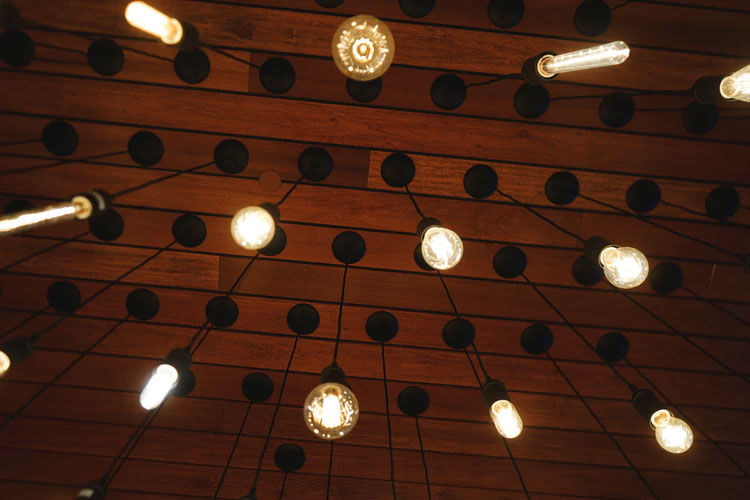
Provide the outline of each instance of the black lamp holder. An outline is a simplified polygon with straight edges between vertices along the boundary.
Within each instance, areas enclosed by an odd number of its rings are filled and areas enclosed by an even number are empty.
[[[705,104],[711,104],[725,100],[720,91],[720,85],[725,76],[709,76],[700,78],[693,84],[692,92],[695,99],[698,103]]]
[[[540,73],[539,68],[540,62],[544,57],[558,55],[554,52],[548,51],[527,59],[523,65],[522,70],[522,76],[527,83],[534,85],[539,85],[543,83],[556,78],[556,74],[549,76],[544,76]]]
[[[510,401],[507,389],[503,382],[488,377],[486,382],[482,387],[482,393],[488,408],[491,408],[494,403],[501,400],[505,400]]]
[[[651,390],[645,389],[640,390],[633,388],[632,402],[637,411],[648,421],[650,422],[652,416],[655,412],[665,408],[665,406],[654,394]]]
[[[427,217],[422,219],[417,226],[417,235],[421,240],[425,232],[431,227],[437,226],[441,226],[440,221],[435,218]]]
[[[598,236],[595,236],[588,239],[584,242],[584,257],[591,262],[601,267],[599,256],[603,249],[612,245],[609,241],[602,237]]]
[[[197,48],[200,44],[199,34],[196,28],[189,22],[178,20],[182,26],[183,32],[182,39],[177,44],[172,45],[182,51],[191,51]]]
[[[337,365],[333,364],[333,365],[328,366],[322,370],[320,379],[322,384],[329,383],[335,383],[343,385],[349,387],[346,381],[346,377],[344,371]]]
[[[187,371],[191,363],[191,355],[184,349],[173,349],[167,356],[164,360],[164,363],[173,366],[177,370],[180,375]]]

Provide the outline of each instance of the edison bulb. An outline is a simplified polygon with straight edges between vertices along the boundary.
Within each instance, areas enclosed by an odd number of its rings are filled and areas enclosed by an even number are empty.
[[[605,276],[610,283],[619,288],[629,289],[638,286],[643,283],[648,275],[649,269],[649,265],[647,260],[643,253],[636,249],[631,247],[625,247],[609,246],[600,251],[599,260],[603,268]]]
[[[666,451],[677,454],[686,452],[692,446],[694,438],[692,430],[686,422],[674,416],[669,410],[662,409],[655,412],[651,417],[650,421],[655,430],[658,444]]]
[[[431,267],[438,270],[446,270],[452,268],[460,262],[463,254],[463,244],[461,238],[453,231],[440,226],[432,226],[425,231],[422,237],[421,253],[426,263]]]
[[[164,43],[170,45],[174,45],[180,42],[183,36],[183,27],[179,21],[164,14],[156,9],[145,3],[140,1],[135,1],[128,4],[125,13],[125,17],[129,24],[150,34],[160,39]]]
[[[348,19],[341,24],[333,37],[332,46],[333,57],[337,67],[344,75],[354,80],[364,81],[373,80],[384,74],[391,64],[395,53],[395,45],[393,36],[386,24],[374,17],[367,15],[359,15]]]
[[[304,405],[304,418],[309,429],[317,436],[323,439],[330,440],[338,439],[348,434],[354,427],[358,419],[359,409],[357,398],[349,388],[341,384],[335,383],[325,383],[316,387],[308,396]]]
[[[7,354],[5,352],[1,351],[0,352],[0,377],[2,377],[9,369],[11,365],[11,361]]]
[[[231,233],[235,241],[244,248],[251,250],[257,250],[262,248],[269,244],[273,238],[275,231],[275,221],[268,211],[258,206],[253,206],[244,208],[236,213],[231,223]]]
[[[749,65],[726,77],[721,81],[720,88],[721,95],[726,99],[741,100],[741,101],[750,102],[750,65]]]
[[[179,379],[178,373],[175,367],[169,364],[160,364],[154,371],[149,381],[142,391],[140,397],[140,403],[143,408],[147,410],[154,409],[162,403],[172,389],[176,386]]]
[[[521,434],[523,428],[523,424],[520,416],[513,403],[507,400],[500,400],[493,403],[490,409],[490,415],[499,434],[507,439],[511,439],[515,438]]]
[[[630,51],[629,47],[623,40],[592,47],[573,52],[557,55],[545,55],[539,61],[537,68],[540,75],[546,78],[550,78],[558,74],[622,64],[629,57]]]

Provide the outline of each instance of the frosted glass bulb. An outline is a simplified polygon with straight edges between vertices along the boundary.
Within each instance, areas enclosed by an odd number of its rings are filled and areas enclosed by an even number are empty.
[[[694,438],[692,430],[686,422],[674,416],[669,410],[662,409],[655,412],[651,417],[650,421],[655,430],[658,444],[666,451],[677,454],[686,452],[692,446]]]
[[[750,65],[749,65],[726,77],[721,81],[720,88],[720,92],[725,99],[729,99],[740,100],[746,102],[750,102]]]
[[[0,352],[0,377],[1,377],[7,372],[11,365],[11,363],[10,359],[5,352],[1,351]]]
[[[359,413],[359,407],[357,399],[353,392],[345,386],[337,383],[325,383],[316,387],[308,396],[304,405],[304,417],[308,427],[315,435],[323,439],[332,440],[340,438],[348,434],[355,427]]]
[[[384,74],[391,64],[395,53],[395,45],[393,36],[386,24],[374,17],[367,15],[359,15],[348,19],[341,24],[333,37],[332,46],[333,57],[337,67],[344,75],[354,80],[364,81],[373,80]]]
[[[269,244],[273,238],[275,231],[275,221],[268,211],[258,206],[242,208],[233,218],[231,224],[231,233],[235,241],[244,248],[251,250],[257,250],[262,248]]]
[[[183,28],[180,22],[176,19],[169,17],[145,3],[140,1],[133,1],[126,8],[125,15],[126,19],[131,25],[148,33],[160,39],[166,44],[170,45],[174,45],[180,42],[183,36]]]
[[[521,434],[523,427],[522,419],[512,402],[506,400],[499,400],[494,403],[490,409],[490,415],[499,434],[507,439],[511,439],[515,438]]]
[[[630,50],[627,44],[621,41],[614,42],[577,51],[554,56],[550,55],[543,56],[539,61],[537,68],[540,75],[546,78],[551,78],[557,74],[596,68],[622,64],[629,56]]]
[[[627,247],[608,246],[601,251],[599,257],[599,261],[603,268],[606,279],[613,285],[617,287],[626,289],[636,287],[643,283],[648,275],[649,271],[649,264],[644,254],[635,248]]]
[[[460,262],[463,254],[463,244],[461,238],[453,231],[440,226],[432,226],[425,231],[422,237],[421,253],[426,263],[431,267],[438,270],[446,270],[452,268]]]
[[[144,409],[149,410],[155,408],[161,404],[169,393],[177,384],[179,377],[177,370],[174,366],[167,364],[160,364],[154,371],[149,381],[141,393],[140,398],[140,404]]]

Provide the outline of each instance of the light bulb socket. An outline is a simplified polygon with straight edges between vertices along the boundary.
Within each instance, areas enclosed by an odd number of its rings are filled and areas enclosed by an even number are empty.
[[[6,30],[9,29],[16,29],[22,27],[22,20],[18,10],[13,4],[7,1],[0,2],[0,29]]]
[[[336,365],[330,365],[322,370],[320,379],[322,384],[329,383],[335,383],[347,386],[345,373],[341,368]]]
[[[33,345],[31,339],[24,337],[16,337],[1,345],[0,346],[0,351],[4,352],[12,363],[13,364],[23,361],[31,355],[33,351]]]
[[[265,202],[267,203],[262,203],[258,206],[268,212],[274,220],[275,223],[278,224],[280,220],[280,210],[278,206],[274,204]]]
[[[636,410],[643,416],[646,421],[651,422],[651,417],[657,410],[665,409],[665,405],[659,400],[651,390],[644,389],[642,390],[634,390],[634,393],[632,397],[632,402]]]
[[[724,99],[720,91],[721,83],[724,77],[722,76],[709,76],[700,78],[694,83],[692,90],[693,95],[696,101],[702,104],[710,104],[723,101]]]
[[[77,495],[75,500],[104,500],[106,493],[106,487],[98,481],[92,481],[87,484]]]
[[[191,355],[184,349],[173,349],[167,356],[164,360],[164,363],[168,364],[174,367],[180,375],[187,371],[191,363]]]
[[[584,257],[591,262],[601,267],[599,256],[602,250],[607,247],[612,245],[609,241],[602,237],[598,236],[595,236],[588,239],[584,242]]]
[[[534,85],[539,85],[557,77],[557,75],[553,75],[548,77],[542,75],[539,71],[539,64],[543,57],[557,55],[553,52],[544,52],[536,56],[527,59],[523,65],[522,70],[522,76],[527,83]]]
[[[196,28],[190,23],[180,20],[179,21],[182,26],[183,32],[182,38],[177,44],[173,45],[181,51],[192,51],[200,45],[199,34]]]
[[[98,189],[77,195],[86,198],[91,203],[92,209],[91,215],[86,218],[96,217],[105,213],[110,209],[112,197],[106,192],[103,190]]]
[[[441,226],[440,221],[435,218],[428,217],[421,220],[417,226],[417,230],[416,233],[421,240],[423,237],[425,232],[431,227],[437,226]]]
[[[501,400],[505,400],[510,401],[507,389],[503,382],[489,378],[482,387],[482,394],[488,407],[491,408],[494,403]]]

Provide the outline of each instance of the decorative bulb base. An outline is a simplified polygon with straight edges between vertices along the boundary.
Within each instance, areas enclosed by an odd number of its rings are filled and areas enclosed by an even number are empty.
[[[544,76],[539,72],[539,66],[541,59],[547,56],[553,56],[557,54],[553,52],[544,52],[536,56],[527,59],[523,65],[522,70],[522,76],[527,83],[534,85],[539,85],[547,81],[554,79],[558,75]]]
[[[491,408],[493,404],[497,401],[503,400],[510,401],[506,386],[501,381],[488,378],[482,388],[482,393],[488,408]]]
[[[601,267],[599,260],[599,255],[603,249],[611,245],[609,241],[599,236],[595,236],[588,239],[584,243],[584,257],[591,262]]]

